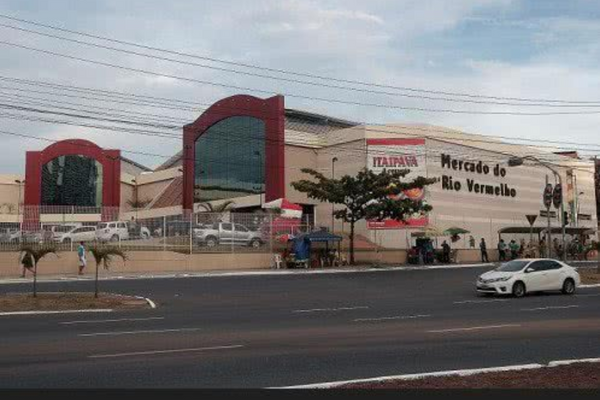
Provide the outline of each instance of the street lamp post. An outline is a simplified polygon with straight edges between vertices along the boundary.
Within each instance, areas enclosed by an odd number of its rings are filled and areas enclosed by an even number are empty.
[[[582,192],[578,192],[577,195],[576,199],[575,212],[575,218],[573,218],[574,220],[575,227],[577,227],[579,226],[579,222],[580,204],[579,197],[584,195],[586,193]]]
[[[334,230],[334,205],[332,202],[331,209],[331,231],[333,234]],[[332,163],[332,179],[335,179],[335,162],[339,161],[337,157],[333,157],[331,161]]]
[[[524,160],[530,160],[549,169],[554,175],[557,180],[560,187],[564,190],[562,183],[562,179],[560,173],[556,169],[552,167],[547,163],[533,156],[528,156],[520,157],[516,156],[512,157],[508,160],[508,164],[510,167],[514,167],[523,165]],[[566,261],[566,254],[565,243],[566,229],[564,211],[564,202],[561,198],[560,209],[561,217],[560,219],[562,227],[562,237],[563,249],[561,257],[563,261]],[[546,244],[550,250],[551,243]]]

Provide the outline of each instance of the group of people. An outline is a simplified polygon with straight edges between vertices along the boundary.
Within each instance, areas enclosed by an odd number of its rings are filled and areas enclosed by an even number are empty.
[[[24,278],[26,277],[27,270],[33,274],[36,274],[35,265],[35,261],[32,254],[27,253],[23,252],[20,260],[22,268],[22,272],[21,277]],[[77,249],[77,254],[79,265],[79,269],[78,274],[82,276],[84,270],[87,265],[86,253],[87,253],[84,242],[80,242],[80,243]]]

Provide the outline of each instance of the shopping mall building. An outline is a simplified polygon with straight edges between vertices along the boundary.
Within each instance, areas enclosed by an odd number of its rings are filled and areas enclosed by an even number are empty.
[[[95,144],[80,138],[55,143],[41,151],[26,152],[26,169],[22,175],[0,175],[0,222],[7,224],[22,221],[26,230],[43,223],[49,214],[63,213],[65,208],[90,211],[74,213],[67,218],[85,221],[130,219],[135,205],[138,219],[197,212],[200,203],[234,200],[235,213],[260,211],[262,204],[280,198],[285,198],[302,206],[305,217],[316,227],[325,227],[337,232],[347,232],[348,226],[339,221],[332,222],[332,205],[315,201],[294,190],[291,183],[304,177],[301,168],[313,168],[329,176],[353,175],[364,167],[377,171],[385,169],[411,169],[409,177],[420,175],[438,178],[425,192],[425,199],[434,209],[427,217],[417,216],[403,223],[391,221],[360,221],[356,232],[366,240],[388,248],[405,249],[414,243],[415,234],[427,227],[442,230],[457,226],[470,231],[455,246],[469,246],[469,236],[486,239],[490,248],[496,245],[500,231],[518,231],[529,226],[525,215],[537,215],[534,226],[541,229],[548,223],[541,197],[547,178],[554,184],[555,178],[550,170],[534,162],[525,162],[522,166],[510,167],[507,159],[516,156],[536,157],[557,170],[562,178],[564,203],[569,217],[569,232],[595,234],[598,224],[594,160],[584,160],[572,153],[554,154],[549,148],[509,144],[487,137],[429,125],[399,125],[371,126],[307,112],[285,108],[283,96],[262,99],[245,95],[236,95],[215,103],[193,122],[183,127],[182,150],[153,170],[123,157],[119,149],[103,149]],[[560,213],[552,206],[551,225],[558,228]],[[20,201],[25,206],[15,210]]]

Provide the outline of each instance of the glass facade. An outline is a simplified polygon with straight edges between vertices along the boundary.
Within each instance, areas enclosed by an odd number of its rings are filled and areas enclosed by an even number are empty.
[[[45,164],[42,168],[42,205],[53,206],[67,206],[100,207],[102,203],[102,165],[94,159],[78,155],[59,156]]]
[[[264,193],[265,189],[265,125],[263,121],[253,117],[238,116],[225,119],[216,123],[206,130],[195,142],[195,170],[194,202],[200,202],[228,198],[232,198]]]

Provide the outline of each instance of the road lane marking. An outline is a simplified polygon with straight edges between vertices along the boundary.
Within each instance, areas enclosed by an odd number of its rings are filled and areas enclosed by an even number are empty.
[[[328,308],[306,309],[300,310],[293,310],[292,313],[303,313],[324,312],[346,311],[350,310],[367,309],[369,309],[369,307],[367,306],[356,306],[352,307],[348,307]]]
[[[478,330],[495,329],[511,327],[519,327],[522,325],[518,324],[504,324],[502,325],[477,326],[473,327],[455,328],[448,329],[434,330],[429,330],[426,332],[431,333],[442,333],[450,332],[473,331]]]
[[[78,324],[101,323],[123,322],[128,321],[139,321],[158,320],[162,320],[166,317],[149,317],[147,318],[126,318],[118,319],[96,320],[84,320],[74,321],[60,322],[61,325],[72,325]]]
[[[370,318],[364,318],[354,319],[354,322],[375,322],[379,321],[398,320],[405,320],[431,317],[431,315],[406,315],[404,316],[392,316],[388,317]]]
[[[86,313],[104,313],[113,312],[113,309],[87,309],[85,310],[73,310],[51,311],[26,311],[4,312],[0,312],[0,316],[11,316],[32,315],[42,315],[63,314]]]
[[[225,346],[219,346],[196,348],[179,349],[163,350],[147,351],[137,352],[119,353],[111,354],[100,354],[88,356],[88,358],[112,358],[133,356],[146,355],[168,354],[179,353],[199,352],[203,351],[218,350],[225,350],[230,349],[243,348],[243,345],[229,345]]]
[[[109,336],[129,335],[138,334],[164,333],[185,332],[199,331],[201,328],[180,328],[178,329],[173,329],[151,330],[124,331],[92,333],[80,334],[76,336],[83,337]]]
[[[600,296],[600,293],[596,293],[598,294],[578,294],[574,297],[596,297]]]
[[[507,299],[489,299],[487,300],[472,300],[456,301],[452,303],[455,304],[478,304],[482,303],[499,302],[503,302],[510,301]]]
[[[521,311],[538,311],[547,310],[564,309],[577,308],[580,306],[578,305],[570,305],[566,306],[551,306],[543,307],[531,308],[521,309]]]

